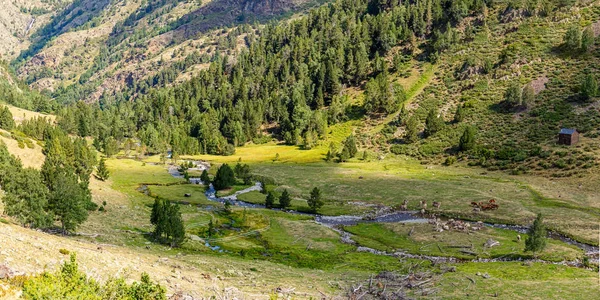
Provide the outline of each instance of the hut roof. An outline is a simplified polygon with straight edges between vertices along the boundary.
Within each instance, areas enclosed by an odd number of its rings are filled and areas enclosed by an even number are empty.
[[[576,131],[576,129],[564,128],[563,127],[560,131],[560,134],[564,134],[571,135],[575,133]]]

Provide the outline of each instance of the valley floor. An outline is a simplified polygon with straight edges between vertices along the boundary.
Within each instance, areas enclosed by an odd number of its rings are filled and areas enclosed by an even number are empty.
[[[430,224],[368,223],[331,228],[317,224],[311,216],[263,209],[235,207],[230,215],[222,214],[222,204],[208,200],[201,185],[181,184],[182,180],[172,176],[156,157],[149,157],[143,161],[128,159],[111,159],[106,162],[112,174],[107,183],[93,179],[90,185],[95,203],[106,203],[104,212],[93,212],[75,236],[63,237],[0,223],[0,263],[17,272],[30,274],[57,268],[68,256],[61,253],[61,249],[77,253],[81,268],[92,277],[103,279],[116,275],[138,280],[140,272],[147,272],[172,294],[180,292],[201,299],[211,296],[244,299],[266,299],[276,294],[283,299],[307,299],[311,298],[345,299],[352,289],[368,283],[369,277],[388,272],[403,274],[428,274],[432,279],[421,286],[404,289],[407,295],[419,298],[478,298],[495,295],[502,299],[590,299],[598,293],[597,274],[589,269],[565,266],[562,261],[580,262],[586,253],[577,247],[551,239],[547,249],[538,256],[546,263],[533,261],[514,231],[490,228],[474,231],[447,230],[437,233]],[[249,162],[253,173],[273,180],[266,187],[278,193],[288,188],[293,198],[292,210],[307,211],[308,192],[315,186],[321,188],[326,204],[319,212],[326,215],[366,215],[398,207],[406,198],[410,210],[419,210],[419,201],[441,201],[440,209],[428,209],[428,213],[488,222],[528,225],[540,210],[545,214],[548,227],[590,244],[597,243],[598,208],[593,187],[572,182],[496,174],[483,174],[474,168],[426,166],[400,156],[368,161],[355,160],[344,164],[296,161],[294,155],[287,156],[286,151],[297,151],[294,147],[270,145],[270,156],[290,157],[287,161],[273,161],[267,158],[253,160],[252,147],[241,148],[237,155],[229,157],[202,156],[194,158],[213,162],[209,173],[214,174],[220,162]],[[189,238],[182,248],[174,249],[153,242],[149,234],[152,230],[149,219],[152,196],[158,196],[180,203]],[[474,213],[469,205],[473,201],[486,201],[493,198],[501,205],[496,211]],[[265,196],[256,191],[238,196],[240,200],[263,204]],[[206,231],[210,219],[218,225],[218,236],[206,240]],[[357,244],[345,244],[338,230],[350,233]],[[500,246],[489,248],[482,246],[489,239],[500,241]],[[389,253],[384,255],[361,251],[365,247]],[[507,257],[518,261],[485,262],[491,259]],[[573,190],[555,188],[555,184],[563,184]],[[230,193],[248,186],[234,186]],[[400,252],[410,255],[388,255]],[[379,276],[374,282],[385,282]],[[451,259],[432,259],[425,256]]]

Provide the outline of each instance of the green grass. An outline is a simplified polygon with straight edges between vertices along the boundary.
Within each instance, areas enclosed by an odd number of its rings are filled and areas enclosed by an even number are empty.
[[[526,265],[516,262],[499,262],[497,263],[467,263],[456,265],[457,272],[445,273],[437,285],[440,290],[434,296],[441,296],[445,299],[480,299],[489,297],[493,295],[498,295],[493,299],[595,299],[598,294],[598,281],[597,274],[591,271],[563,266],[535,263],[530,265]],[[476,275],[478,273],[491,275],[488,280]],[[473,279],[475,283],[470,282],[469,278]]]
[[[173,201],[181,202],[197,205],[212,205],[219,206],[219,203],[207,200],[205,193],[205,188],[203,185],[181,184],[183,185],[159,186],[150,186],[148,187],[152,195],[155,196]],[[191,197],[185,197],[185,194],[191,194]]]
[[[484,176],[478,175],[477,169],[464,169],[457,167],[434,166],[429,168],[416,161],[400,158],[379,161],[362,162],[358,161],[343,164],[327,163],[301,164],[282,164],[272,163],[252,164],[253,173],[273,177],[279,186],[276,190],[288,189],[294,199],[308,199],[310,191],[315,186],[320,188],[326,205],[318,212],[329,215],[356,214],[371,210],[368,204],[376,204],[390,206],[399,206],[404,199],[409,201],[408,209],[419,209],[419,201],[427,201],[430,206],[432,201],[439,201],[443,204],[439,213],[458,218],[462,218],[500,223],[529,225],[539,211],[546,216],[548,228],[568,234],[588,243],[596,243],[598,234],[597,217],[594,209],[587,209],[585,204],[563,198],[569,205],[549,205],[552,201],[541,201],[537,199],[539,191],[532,193],[532,187],[519,181],[517,177],[509,177],[500,173]],[[490,200],[495,199],[501,207],[497,210],[482,212],[473,212],[470,203]],[[307,207],[305,203],[297,200],[292,203],[292,207],[301,209]],[[249,196],[251,201],[259,201],[257,196]]]
[[[341,123],[335,124],[329,127],[326,139],[320,141],[317,146],[309,150],[305,150],[298,146],[279,144],[272,142],[258,145],[250,144],[236,148],[235,154],[230,156],[206,155],[185,156],[184,158],[189,158],[208,161],[234,164],[241,160],[244,163],[270,162],[279,163],[286,162],[307,163],[323,161],[327,152],[330,143],[332,142],[338,145],[353,132],[353,128],[359,123],[356,121],[348,121]],[[277,154],[279,154],[279,158],[275,159]]]
[[[406,90],[406,101],[402,104],[406,106],[412,103],[416,96],[420,94],[425,88],[430,81],[434,76],[436,68],[435,66],[428,63],[424,64],[422,73],[418,76],[416,80],[410,81],[405,83],[404,87]],[[374,134],[382,130],[384,126],[392,121],[400,114],[400,109],[397,112],[390,114],[378,125],[371,129],[370,133]]]
[[[437,232],[433,230],[433,225],[425,224],[360,224],[355,226],[346,226],[345,229],[355,235],[354,239],[361,245],[384,251],[392,252],[399,249],[415,254],[421,254],[435,256],[454,257],[466,259],[483,258],[533,258],[532,253],[524,253],[524,242],[528,235],[523,234],[520,243],[517,238],[518,233],[514,231],[490,228],[486,228],[468,233],[456,230]],[[583,252],[577,248],[556,240],[548,239],[548,247],[538,256],[542,259],[552,261],[574,260],[581,258]],[[483,246],[489,238],[500,242],[499,246],[488,248]],[[461,250],[477,253],[475,256],[461,252]],[[452,246],[468,246],[465,248],[452,248]],[[408,236],[409,231],[414,228],[412,235]]]

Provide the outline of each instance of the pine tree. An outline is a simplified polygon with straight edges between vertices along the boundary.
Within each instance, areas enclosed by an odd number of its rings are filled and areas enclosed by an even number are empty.
[[[252,179],[252,175],[250,173],[250,169],[249,165],[237,163],[235,167],[234,168],[234,172],[237,178],[242,179],[245,185],[251,184]]]
[[[151,213],[151,217],[150,221],[155,227],[153,234],[155,238],[161,237],[165,231],[166,223],[165,225],[164,205],[164,201],[157,197],[154,202]]]
[[[346,148],[348,150],[349,158],[351,158],[355,157],[358,151],[354,135],[351,134],[351,135],[347,137],[344,141],[344,148]]]
[[[106,181],[109,178],[110,174],[105,162],[105,160],[106,159],[102,158],[99,163],[98,167],[97,168],[97,174],[98,178],[102,181]]]
[[[309,200],[307,202],[312,212],[316,213],[318,209],[320,209],[324,204],[324,203],[321,199],[321,194],[320,190],[316,187],[311,191]]]
[[[425,130],[424,132],[427,137],[431,136],[437,132],[441,130],[444,124],[442,119],[438,117],[437,112],[435,109],[431,109],[428,114],[428,115],[426,119]]]
[[[175,204],[166,203],[168,208],[167,212],[168,216],[167,221],[167,236],[169,240],[171,247],[177,247],[183,243],[185,236],[185,229],[181,213],[179,209],[179,205]]]
[[[591,27],[588,26],[583,32],[581,42],[581,50],[585,52],[589,51],[590,49],[593,45],[595,41],[594,33]]]
[[[417,125],[418,127],[418,122],[416,116],[411,116],[408,120],[406,124],[405,138],[404,138],[406,143],[413,143],[417,141],[418,139],[418,130]]]
[[[64,169],[60,169],[52,183],[48,204],[52,212],[60,223],[64,233],[74,230],[88,218],[87,204],[91,202],[91,196],[88,190],[77,181],[77,176],[71,171]]]
[[[291,198],[289,192],[285,189],[282,194],[279,198],[280,207],[283,209],[285,209],[289,207],[291,203]]]
[[[221,190],[230,187],[236,183],[234,173],[230,166],[227,164],[223,164],[218,170],[214,180],[213,185],[216,190]]]
[[[0,109],[0,128],[8,131],[12,130],[15,126],[15,124],[12,113],[10,111],[7,106],[2,106]]]
[[[580,89],[580,94],[583,99],[587,101],[588,101],[597,94],[598,90],[598,84],[596,79],[594,75],[592,74],[587,74],[582,83]]]
[[[179,209],[179,205],[171,203],[167,200],[156,197],[153,205],[150,220],[155,227],[153,234],[154,238],[169,243],[171,247],[177,247],[185,240],[185,229],[182,217]]]
[[[504,97],[504,101],[511,107],[516,107],[521,105],[522,103],[522,93],[521,88],[518,83],[519,82],[513,81],[505,92]]]
[[[267,197],[266,195],[265,206],[266,208],[270,208],[269,209],[274,207],[275,199],[275,197],[273,193],[272,192],[268,192]]]
[[[459,147],[460,151],[468,151],[474,148],[475,144],[475,128],[474,128],[470,126],[466,128],[465,129],[460,139]]]
[[[112,137],[108,137],[110,138],[105,139],[103,145],[103,149],[104,153],[107,157],[111,157],[115,155],[119,152],[119,145],[117,141]]]
[[[332,141],[329,145],[329,148],[325,158],[326,161],[329,162],[333,161],[333,160],[335,156],[337,151],[336,150],[335,144]]]
[[[2,200],[5,206],[3,211],[8,215],[14,217],[22,224],[35,228],[44,228],[52,224],[52,219],[45,210],[48,202],[48,189],[43,183],[39,171],[28,168],[26,169],[16,168],[14,173],[10,174],[10,179],[6,179],[2,184],[2,189],[6,192]]]
[[[204,184],[208,186],[210,183],[210,178],[207,170],[205,168],[201,174],[200,178],[203,184]]]
[[[565,34],[564,39],[564,43],[567,48],[567,50],[572,51],[577,51],[581,49],[582,35],[579,26],[575,24],[574,24],[570,26]]]
[[[212,218],[209,222],[207,232],[207,237],[210,238],[214,236],[215,232],[215,223],[214,225]]]
[[[458,105],[455,113],[454,120],[455,123],[458,123],[463,121],[465,116],[465,112],[462,106],[463,105]]]
[[[347,147],[343,147],[341,152],[339,153],[338,154],[338,158],[339,162],[345,162],[351,158],[350,156],[349,149]]]
[[[525,108],[529,106],[534,102],[535,98],[535,92],[533,88],[529,83],[528,85],[527,85],[523,88],[521,105]]]
[[[543,250],[546,246],[546,230],[543,224],[543,217],[541,213],[539,213],[536,218],[533,224],[528,231],[528,237],[525,242],[525,251],[530,251],[534,253],[538,253]]]

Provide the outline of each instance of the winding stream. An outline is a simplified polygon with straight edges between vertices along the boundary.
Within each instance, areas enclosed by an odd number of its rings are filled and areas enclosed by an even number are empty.
[[[573,261],[553,262],[536,259],[528,259],[504,257],[486,259],[482,258],[472,259],[463,259],[452,257],[432,256],[417,254],[412,254],[402,251],[396,251],[392,253],[361,246],[352,239],[352,234],[343,230],[343,226],[355,225],[361,223],[428,223],[429,219],[417,215],[418,211],[411,211],[395,212],[382,215],[367,219],[363,216],[350,215],[332,216],[327,216],[290,210],[284,210],[275,208],[274,210],[279,210],[289,213],[306,215],[314,217],[316,222],[333,230],[340,234],[342,242],[349,244],[357,245],[357,252],[369,252],[374,254],[404,258],[412,258],[428,260],[438,262],[484,262],[517,261],[539,262],[573,266],[581,266],[581,261]],[[223,203],[229,201],[232,205],[249,208],[267,208],[263,205],[246,202],[238,199],[239,195],[254,191],[260,191],[262,188],[260,181],[248,188],[238,191],[231,195],[224,197],[216,197],[216,191],[211,183],[205,194],[208,200]],[[547,237],[562,241],[582,249],[591,261],[599,262],[599,247],[597,247],[579,242],[558,233],[549,231]],[[521,233],[527,233],[528,226],[513,225],[495,224],[484,223],[485,226],[502,229],[512,230]],[[203,171],[211,166],[208,163],[197,161],[193,161],[195,167],[187,170]],[[169,166],[169,173],[176,178],[184,178],[176,166]],[[192,184],[202,184],[201,178],[188,178]]]

